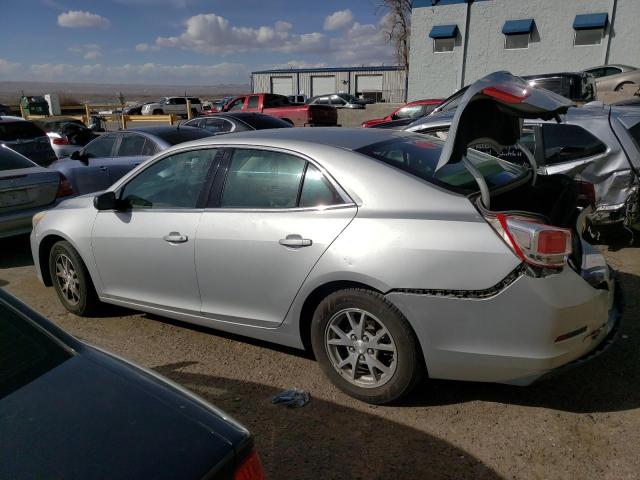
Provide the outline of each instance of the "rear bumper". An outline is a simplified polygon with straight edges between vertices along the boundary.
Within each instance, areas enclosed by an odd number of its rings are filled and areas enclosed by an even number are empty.
[[[412,325],[422,347],[430,378],[436,378],[527,385],[563,366],[582,363],[599,353],[601,344],[607,346],[614,340],[622,309],[616,289],[616,283],[607,270],[598,269],[596,288],[567,266],[562,272],[543,278],[533,278],[525,273],[490,298],[457,297],[391,293],[386,297],[401,310]]]

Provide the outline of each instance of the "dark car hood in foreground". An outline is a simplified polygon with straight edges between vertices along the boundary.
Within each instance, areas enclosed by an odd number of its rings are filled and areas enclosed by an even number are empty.
[[[105,478],[114,479],[191,479],[210,478],[215,472],[231,476],[235,463],[235,452],[244,452],[251,447],[251,437],[245,429],[191,394],[155,375],[79,342],[52,325],[45,325],[47,330],[73,349],[74,353],[70,358],[40,377],[0,399],[0,478],[67,479]],[[41,316],[36,322],[43,325]],[[217,470],[224,467],[224,473]]]

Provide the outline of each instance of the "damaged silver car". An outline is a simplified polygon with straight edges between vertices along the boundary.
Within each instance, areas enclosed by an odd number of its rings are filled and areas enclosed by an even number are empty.
[[[526,165],[530,163],[525,152],[525,148],[531,152],[539,175],[566,174],[579,181],[585,197],[592,197],[595,193],[595,209],[588,217],[592,234],[597,236],[598,228],[607,225],[617,225],[629,228],[640,229],[640,201],[638,172],[640,168],[640,111],[606,106],[601,104],[577,108],[569,108],[567,113],[548,120],[536,119],[525,119],[520,145],[500,145],[491,139],[480,139],[469,146],[515,163]],[[444,112],[439,114],[421,118],[404,129],[407,131],[423,133],[445,138],[453,120],[455,112]],[[590,192],[589,184],[593,184],[594,192]]]

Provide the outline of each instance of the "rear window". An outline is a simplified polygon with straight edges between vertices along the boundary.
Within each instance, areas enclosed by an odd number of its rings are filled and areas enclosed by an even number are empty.
[[[0,303],[0,399],[26,385],[43,375],[71,357],[70,353],[45,333],[5,305]]]
[[[27,140],[45,136],[44,131],[37,127],[34,123],[27,121],[18,121],[14,122],[0,122],[0,141],[13,141],[18,139],[23,140]]]
[[[271,107],[275,107],[290,106],[290,103],[287,97],[279,95],[268,94],[264,96],[264,107],[266,108]]]
[[[426,181],[460,193],[471,193],[478,190],[477,184],[473,177],[462,163],[451,163],[434,172],[444,144],[445,143],[434,138],[417,137],[406,137],[386,141],[364,147],[356,151],[369,157],[376,159]],[[525,176],[527,172],[524,168],[474,150],[468,150],[468,158],[482,174],[490,188],[495,188],[503,186]]]
[[[237,118],[241,121],[247,124],[256,130],[278,128],[288,128],[294,126],[289,123],[279,118],[274,117],[266,115],[253,115],[251,116],[244,116]]]
[[[192,127],[183,127],[174,130],[170,130],[154,134],[166,142],[170,145],[174,145],[189,141],[208,137],[212,135],[211,133],[204,129]]]
[[[0,149],[0,171],[14,170],[16,169],[31,168],[37,166],[36,164],[21,155],[6,147],[2,146]]]

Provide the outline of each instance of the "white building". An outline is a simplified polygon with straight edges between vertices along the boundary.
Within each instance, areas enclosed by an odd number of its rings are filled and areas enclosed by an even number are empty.
[[[444,98],[460,88],[491,72],[505,70],[517,75],[576,71],[595,66],[617,63],[640,67],[640,0],[415,0],[412,15],[412,27],[408,85],[408,99]]]

